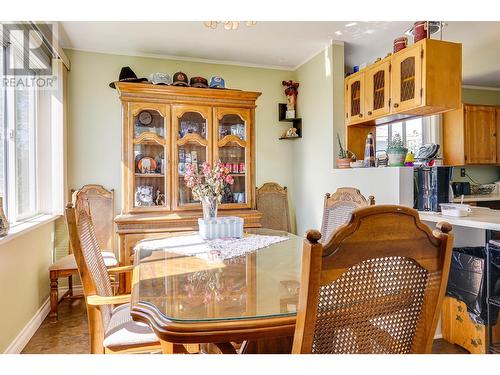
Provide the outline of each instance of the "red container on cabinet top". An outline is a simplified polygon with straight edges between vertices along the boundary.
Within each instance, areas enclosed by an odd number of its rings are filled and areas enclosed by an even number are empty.
[[[419,41],[428,37],[428,26],[427,21],[418,21],[414,23],[413,31],[414,39],[414,43],[418,42]]]
[[[407,47],[407,43],[408,41],[407,37],[403,36],[395,39],[393,45],[393,52],[395,53]]]

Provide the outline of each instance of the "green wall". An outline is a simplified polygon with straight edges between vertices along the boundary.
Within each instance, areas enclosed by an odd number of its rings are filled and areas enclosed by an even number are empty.
[[[492,90],[477,89],[467,88],[462,88],[462,99],[463,103],[475,104],[494,105],[500,105],[500,88],[498,91]]]
[[[10,240],[0,245],[0,299],[1,303],[0,314],[0,353],[3,353],[48,299],[50,290],[49,285],[48,268],[52,261],[54,223],[50,222]]]

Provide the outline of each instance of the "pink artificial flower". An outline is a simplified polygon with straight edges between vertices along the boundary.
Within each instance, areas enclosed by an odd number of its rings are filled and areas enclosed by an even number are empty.
[[[202,165],[202,173],[205,175],[209,175],[211,172],[211,168],[209,163],[205,162]]]
[[[226,183],[230,185],[232,185],[234,181],[233,177],[232,176],[228,174],[227,176],[226,174],[225,181]]]

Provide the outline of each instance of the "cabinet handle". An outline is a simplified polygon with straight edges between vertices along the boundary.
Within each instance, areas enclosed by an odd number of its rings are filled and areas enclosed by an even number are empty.
[[[370,117],[372,115],[372,111],[368,111],[367,115],[368,114]]]
[[[398,108],[399,106],[399,104],[398,103],[394,103],[394,108]]]

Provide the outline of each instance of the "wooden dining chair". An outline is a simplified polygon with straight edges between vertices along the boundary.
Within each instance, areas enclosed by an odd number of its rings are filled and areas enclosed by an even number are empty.
[[[348,224],[338,229],[324,246],[319,241],[321,234],[314,230],[308,232],[303,247],[301,286],[293,348],[294,353],[430,353],[448,278],[453,241],[450,224],[441,221],[433,232],[420,221],[417,211],[403,206],[381,205],[355,209]]]
[[[358,189],[349,187],[345,187],[341,188],[338,188],[334,194],[326,193],[324,199],[324,205],[321,229],[321,242],[327,241],[332,234],[339,226],[344,224],[348,221],[353,210],[360,207],[363,207],[375,204],[375,199],[373,196],[369,196],[367,200]]]
[[[76,198],[76,208],[71,204],[67,206],[65,211],[69,237],[78,270],[83,286],[83,291],[86,303],[90,338],[90,350],[91,354],[143,352],[161,351],[161,347],[157,337],[147,324],[133,321],[130,314],[130,295],[121,295],[113,296],[110,275],[130,271],[132,266],[107,268],[98,242],[91,217],[89,213],[87,195],[82,192],[78,192]]]
[[[256,189],[256,209],[262,213],[261,223],[263,228],[278,230],[289,232],[291,231],[290,215],[289,213],[287,188],[273,182],[269,182]]]
[[[118,265],[116,253],[114,223],[114,190],[109,191],[101,185],[89,184],[76,191],[72,191],[72,199],[73,205],[77,205],[75,198],[77,193],[81,192],[86,194],[88,202],[88,208],[91,216],[95,224],[95,230],[96,238],[101,249],[103,249],[103,256],[107,267],[114,267]],[[81,298],[83,295],[74,295],[73,288],[73,275],[78,274],[77,265],[72,250],[71,245],[69,245],[69,254],[55,261],[49,268],[49,275],[51,292],[50,293],[50,304],[51,306],[50,317],[54,323],[58,318],[59,289],[58,284],[58,279],[64,277],[68,277],[68,289],[62,298]]]

